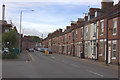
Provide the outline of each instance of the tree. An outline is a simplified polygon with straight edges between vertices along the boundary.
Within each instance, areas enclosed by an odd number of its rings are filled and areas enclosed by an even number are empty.
[[[36,36],[29,36],[33,39],[30,40],[33,42],[40,42],[38,43],[42,42],[42,39],[40,37]]]
[[[18,42],[17,44],[18,39],[17,38],[17,34],[15,30],[16,29],[13,29],[8,32],[6,32],[2,34],[2,38],[3,48],[6,47],[8,47],[10,51],[14,48],[18,48]]]

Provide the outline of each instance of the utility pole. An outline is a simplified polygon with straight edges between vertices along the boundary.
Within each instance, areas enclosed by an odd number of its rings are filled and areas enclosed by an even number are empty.
[[[3,3],[2,10],[2,21],[4,21],[5,17],[5,5]]]
[[[19,41],[19,54],[21,51],[21,47],[22,49],[21,44],[22,44],[21,41],[22,40],[21,37],[22,39],[21,33],[21,29],[22,17],[22,10],[20,13],[20,28]]]
[[[3,32],[2,29],[4,24],[5,14],[5,5],[3,3],[2,8],[2,21],[1,28],[1,32]]]
[[[22,36],[21,31],[22,27],[21,29],[22,25],[22,17],[23,11],[35,11],[33,10],[23,10],[21,11],[20,12],[20,27],[19,40],[19,54],[22,50]]]
[[[2,28],[0,29],[1,31],[0,31],[2,33],[4,31],[2,29],[4,25],[4,19],[5,19],[5,5],[4,4],[2,5],[2,21],[0,26]],[[2,37],[0,37],[0,44],[1,44],[1,46],[4,44],[2,43]],[[1,47],[1,48],[3,48]],[[2,49],[1,50],[2,50]]]

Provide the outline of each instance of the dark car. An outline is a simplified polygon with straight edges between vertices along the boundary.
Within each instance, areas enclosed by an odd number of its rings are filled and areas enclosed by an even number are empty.
[[[29,48],[26,48],[27,51],[29,51]]]
[[[48,49],[47,52],[48,50],[49,54],[52,54],[52,50]]]
[[[43,48],[39,51],[45,53],[45,48]]]
[[[31,48],[27,51],[32,52],[34,52],[34,50],[35,49]]]

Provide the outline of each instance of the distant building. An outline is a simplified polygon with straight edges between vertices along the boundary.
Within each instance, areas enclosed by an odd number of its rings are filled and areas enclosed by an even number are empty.
[[[1,24],[0,28],[0,32],[4,33],[5,32],[9,32],[12,28],[12,24],[8,24],[7,21],[3,20],[5,21],[0,20],[0,26]]]
[[[33,36],[24,36],[22,39],[22,49],[24,50],[30,48],[38,48],[39,47],[40,49],[41,45],[41,42],[39,42],[33,41]]]

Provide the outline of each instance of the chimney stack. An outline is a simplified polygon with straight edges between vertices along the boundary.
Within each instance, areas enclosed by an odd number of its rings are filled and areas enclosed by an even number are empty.
[[[84,18],[78,18],[77,25],[83,23],[84,22]]]
[[[67,31],[69,28],[70,30],[70,26],[66,26]]]
[[[90,13],[94,13],[97,8],[90,8],[89,11]]]
[[[114,1],[112,0],[102,0],[101,5],[102,3],[102,9],[106,9],[112,7],[114,3]]]
[[[78,22],[72,21],[71,22],[71,27],[74,27],[77,23]]]
[[[55,35],[58,35],[59,34],[59,30],[58,29],[55,31]]]
[[[62,29],[59,29],[59,32],[62,33]]]
[[[48,36],[49,37],[53,34],[49,33]]]
[[[84,19],[86,21],[88,21],[88,16],[85,16]]]

